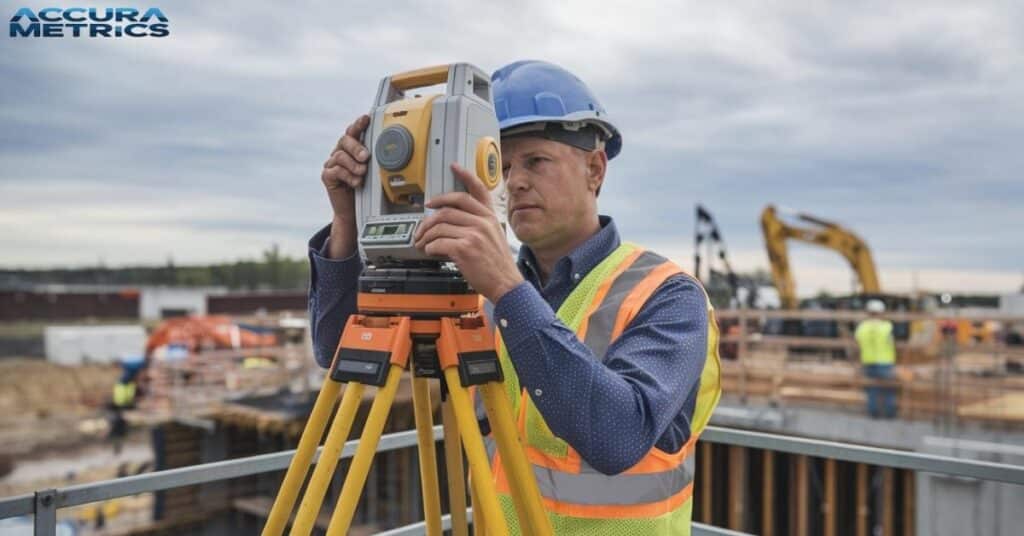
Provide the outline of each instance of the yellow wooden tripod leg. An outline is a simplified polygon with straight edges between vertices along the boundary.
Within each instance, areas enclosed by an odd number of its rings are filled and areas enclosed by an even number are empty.
[[[468,526],[466,514],[466,501],[465,478],[458,425],[451,404],[451,400],[449,396],[442,404],[442,422],[444,433],[444,441],[445,457],[448,486],[452,536],[468,536]]]
[[[478,506],[480,502],[476,486],[481,484],[470,474],[470,486],[473,505],[473,532],[474,536],[487,536],[487,525],[483,511]],[[484,485],[493,485],[490,483],[484,483]]]
[[[427,536],[441,536],[442,532],[441,523],[441,513],[435,444],[433,433],[432,411],[429,387],[426,379],[413,376],[412,383],[414,413],[418,443],[418,450],[426,532]]]
[[[332,423],[319,460],[304,494],[290,534],[304,536],[310,534],[320,511],[323,498],[332,478],[341,453],[350,431],[361,401],[364,385],[357,382],[349,382],[346,386],[341,403]]]
[[[327,532],[327,536],[341,536],[347,533],[369,471],[370,466],[395,397],[399,381],[404,368],[392,363],[384,386],[377,393],[369,414],[355,454],[346,477],[338,502],[330,521]]]
[[[473,409],[472,403],[465,388],[461,385],[457,367],[447,367],[444,372],[470,469],[474,482],[473,488],[479,499],[479,504],[474,504],[474,511],[482,510],[490,530],[489,534],[496,536],[504,536],[508,534],[508,529],[499,504],[496,492],[492,484],[493,478],[486,452]]]
[[[324,381],[299,441],[296,452],[291,461],[262,532],[262,536],[280,536],[284,531],[300,489],[305,479],[339,392],[342,383],[332,380],[328,374]]]
[[[532,469],[517,435],[511,407],[502,385],[496,382],[489,382],[477,387],[483,399],[491,427],[492,435],[496,441],[511,493],[514,500],[521,526],[525,534],[544,536],[552,534],[550,521],[545,511]]]

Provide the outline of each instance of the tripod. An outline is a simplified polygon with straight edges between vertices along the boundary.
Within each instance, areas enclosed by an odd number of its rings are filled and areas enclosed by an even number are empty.
[[[284,531],[343,382],[347,385],[325,441],[323,451],[305,491],[289,534],[305,536],[311,532],[343,447],[348,437],[366,384],[379,387],[327,530],[328,536],[341,536],[348,531],[403,371],[410,367],[425,519],[428,536],[441,536],[441,515],[428,379],[441,381],[443,429],[453,534],[467,535],[465,479],[459,438],[468,460],[476,534],[507,535],[508,529],[498,499],[487,454],[477,423],[469,388],[474,386],[483,400],[523,534],[549,535],[552,531],[537,486],[516,432],[511,406],[503,391],[501,367],[494,348],[493,337],[480,310],[481,299],[458,274],[427,269],[370,269],[360,275],[359,312],[348,319],[335,355],[265,525],[262,536],[280,536]]]

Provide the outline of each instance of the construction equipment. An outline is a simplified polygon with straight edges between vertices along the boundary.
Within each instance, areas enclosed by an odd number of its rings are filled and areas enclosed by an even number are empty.
[[[416,227],[425,215],[423,204],[427,199],[448,192],[466,190],[449,167],[453,162],[476,172],[491,193],[491,203],[500,222],[506,221],[507,193],[501,171],[501,159],[498,141],[500,134],[491,98],[490,76],[465,62],[416,70],[387,77],[381,81],[365,138],[372,154],[366,182],[382,186],[356,190],[356,213],[360,247],[368,261],[373,264],[408,263],[412,261],[438,262],[412,246]],[[404,98],[407,90],[447,83],[445,94]]]
[[[764,297],[765,282],[755,274],[737,274],[733,269],[728,257],[726,244],[721,230],[711,212],[701,204],[696,204],[695,209],[694,259],[694,276],[703,283],[713,304],[719,308],[734,308],[738,307],[755,308],[765,308]],[[707,277],[703,276],[702,266],[707,263]],[[706,249],[706,255],[702,256],[701,251],[703,245]],[[716,258],[722,269],[715,269]],[[724,332],[729,326],[721,326]]]
[[[482,395],[502,463],[509,478],[521,527],[526,534],[551,534],[551,530],[532,472],[518,439],[510,404],[503,391],[501,369],[487,322],[477,311],[479,296],[466,287],[461,295],[439,286],[435,295],[423,288],[411,294],[404,288],[384,295],[364,291],[359,294],[360,310],[374,312],[350,316],[335,356],[265,526],[264,536],[281,534],[296,499],[342,383],[346,383],[344,395],[324,444],[324,449],[301,502],[290,535],[310,534],[354,419],[365,384],[379,387],[326,534],[335,536],[347,533],[402,374],[407,367],[412,373],[413,399],[427,535],[441,535],[441,516],[428,379],[437,378],[442,384],[443,424],[450,503],[456,534],[466,534],[465,480],[459,438],[463,443],[471,473],[475,524],[485,523],[492,534],[507,534],[506,524],[493,484],[493,477],[468,390],[472,386]],[[391,308],[391,314],[382,317],[381,312]]]
[[[794,309],[798,307],[798,302],[794,280],[789,264],[787,240],[794,239],[832,249],[838,252],[847,260],[858,277],[861,294],[879,294],[881,290],[874,262],[867,244],[854,233],[836,223],[802,213],[795,213],[796,218],[813,227],[802,227],[786,223],[778,217],[776,207],[769,205],[762,210],[761,223],[774,282],[778,290],[783,308]]]
[[[222,315],[192,315],[166,319],[159,324],[148,337],[144,352],[147,359],[162,356],[177,349],[193,353],[203,350],[249,348],[275,346],[279,343],[275,333],[238,323],[230,317]]]
[[[359,278],[358,313],[349,317],[335,355],[263,530],[263,536],[277,536],[283,533],[343,382],[346,388],[292,526],[291,534],[310,534],[355,416],[365,384],[379,387],[326,534],[331,536],[347,533],[401,376],[408,367],[411,374],[427,535],[441,536],[441,516],[428,379],[441,381],[445,453],[454,534],[467,534],[465,481],[459,438],[465,451],[471,473],[475,526],[500,535],[508,533],[469,390],[474,387],[482,398],[523,533],[545,535],[552,532],[532,470],[518,438],[510,404],[503,390],[501,366],[494,345],[493,333],[481,311],[482,299],[446,260],[428,258],[411,246],[414,230],[424,215],[423,204],[429,197],[456,189],[448,162],[476,162],[475,171],[492,192],[505,192],[496,141],[498,133],[488,76],[469,64],[453,64],[393,75],[380,82],[370,137],[374,163],[364,187],[357,194],[361,245],[369,261]],[[405,90],[448,82],[445,96],[403,99]]]
[[[736,300],[739,281],[728,260],[725,243],[717,224],[709,211],[699,203],[695,207],[694,263],[694,276],[706,284],[721,274],[713,269],[712,264],[715,257],[719,258],[725,269],[725,276],[729,289],[730,302]],[[706,243],[707,250],[708,276],[707,280],[701,277],[701,245]],[[712,255],[712,248],[717,249],[717,255]]]

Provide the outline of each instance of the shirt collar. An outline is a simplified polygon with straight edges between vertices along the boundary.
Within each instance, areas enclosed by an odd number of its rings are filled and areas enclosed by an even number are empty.
[[[610,216],[599,215],[599,223],[601,227],[598,232],[592,236],[566,256],[558,260],[549,279],[555,278],[555,273],[579,274],[572,278],[577,281],[583,277],[616,249],[621,245],[621,239],[613,220]],[[536,281],[540,281],[539,273],[535,256],[528,246],[522,245],[519,250],[518,261],[519,268],[523,273],[533,277]]]

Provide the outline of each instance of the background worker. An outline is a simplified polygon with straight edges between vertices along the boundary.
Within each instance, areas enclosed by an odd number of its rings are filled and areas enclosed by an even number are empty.
[[[119,454],[122,448],[123,442],[128,430],[128,425],[123,415],[123,411],[134,408],[142,373],[147,365],[147,361],[144,356],[132,354],[120,357],[121,375],[113,387],[111,401],[108,407],[109,413],[109,429],[108,438],[112,442],[114,454]]]
[[[890,380],[894,379],[895,347],[893,335],[893,323],[881,317],[886,308],[883,301],[876,299],[872,299],[867,302],[866,307],[869,317],[859,324],[855,332],[855,338],[858,344],[863,371],[866,378],[876,380]],[[894,387],[869,385],[864,388],[867,396],[867,407],[869,415],[875,418],[895,418],[897,414],[896,389]]]
[[[505,377],[531,460],[548,477],[539,483],[554,529],[561,534],[689,534],[694,445],[720,395],[716,329],[707,297],[699,283],[663,257],[622,242],[613,219],[597,214],[597,201],[609,162],[622,148],[622,137],[586,84],[567,71],[549,63],[525,60],[501,68],[491,77],[495,104],[501,130],[502,163],[509,194],[508,224],[523,243],[517,262],[508,252],[507,239],[489,203],[488,192],[476,176],[454,164],[452,170],[468,191],[439,195],[426,203],[434,211],[418,228],[415,245],[427,253],[452,259],[470,285],[492,303]],[[347,316],[356,311],[356,284],[363,265],[358,254],[353,189],[362,186],[370,153],[358,139],[370,121],[365,115],[349,126],[325,163],[321,177],[334,213],[333,222],[311,238],[310,313],[317,360],[328,367]],[[499,494],[511,526],[516,527],[509,497]]]

